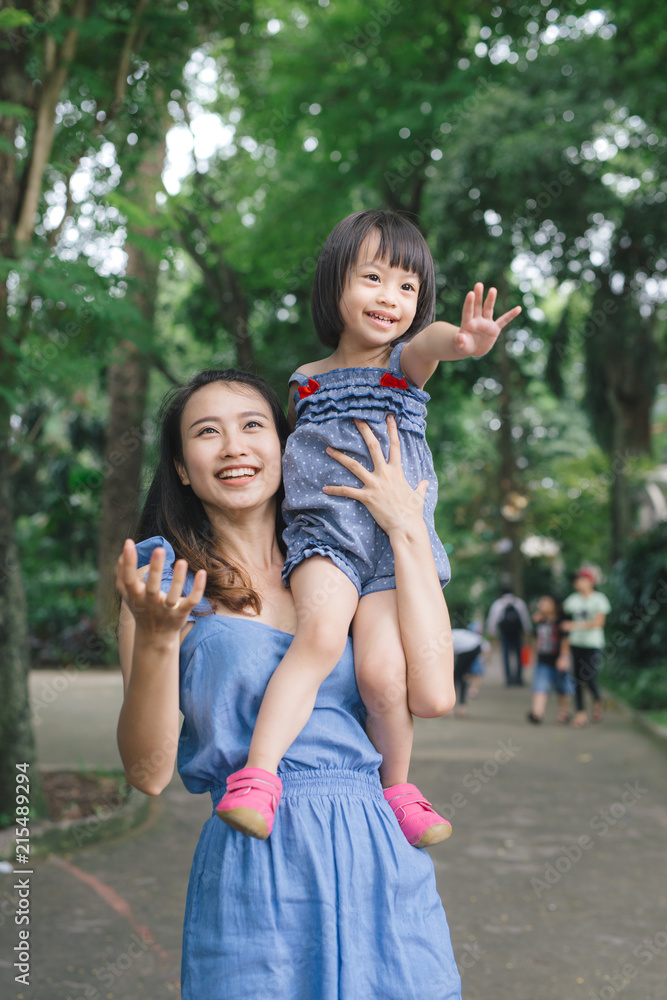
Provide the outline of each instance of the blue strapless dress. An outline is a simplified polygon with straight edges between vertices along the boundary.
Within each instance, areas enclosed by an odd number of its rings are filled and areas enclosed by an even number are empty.
[[[270,839],[261,842],[234,831],[213,814],[203,827],[192,866],[185,915],[182,968],[182,999],[192,1000],[461,1000],[460,985],[444,909],[437,893],[433,865],[427,853],[408,845],[382,793],[378,772],[380,758],[364,733],[365,711],[356,682],[350,640],[342,658],[320,687],[313,713],[278,769],[284,788]],[[184,719],[178,750],[178,770],[188,791],[210,793],[214,807],[224,792],[226,775],[244,766],[256,717],[268,680],[290,645],[293,636],[256,620],[213,614],[200,617],[180,646],[180,701]],[[147,563],[153,548],[162,544],[167,552],[163,586],[169,584],[175,552],[164,538],[156,537],[139,544],[140,565]]]

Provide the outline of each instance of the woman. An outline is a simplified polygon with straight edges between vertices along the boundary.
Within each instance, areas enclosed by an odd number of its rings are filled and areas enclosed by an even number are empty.
[[[117,735],[128,780],[148,794],[159,794],[171,778],[176,758],[186,788],[220,799],[225,779],[245,758],[264,688],[291,641],[297,616],[290,593],[281,582],[283,556],[280,541],[281,455],[287,431],[279,400],[263,380],[242,371],[203,372],[175,394],[164,416],[160,461],[137,533],[149,539],[137,547],[129,540],[119,560],[118,586],[123,598],[119,643],[126,692]],[[355,682],[350,640],[344,654],[320,690],[313,715],[281,762],[282,802],[270,840],[260,842],[231,829],[213,815],[204,826],[193,863],[186,907],[182,975],[182,1000],[245,1000],[249,996],[272,996],[279,1000],[460,999],[460,983],[430,858],[407,843],[382,792],[377,769],[380,759],[363,732],[364,711]],[[361,481],[363,487],[337,490],[364,503],[390,538],[395,555],[400,624],[407,660],[407,690],[412,713],[430,717],[450,710],[453,700],[449,621],[422,515],[424,483],[413,492],[402,475],[396,425],[388,420],[391,452],[387,463],[370,428],[359,425],[375,467],[372,473],[340,453],[337,459]],[[307,597],[313,614],[328,599],[327,586]],[[179,739],[179,696],[185,722]]]
[[[597,678],[605,643],[604,628],[606,617],[612,609],[607,596],[596,590],[597,577],[595,571],[587,567],[583,567],[578,570],[574,580],[574,592],[564,600],[563,609],[568,619],[562,622],[561,628],[567,634],[562,649],[563,656],[571,656],[575,688],[576,711],[571,724],[574,728],[581,728],[589,722],[584,706],[584,687],[588,687],[593,699],[592,720],[599,723],[603,717],[603,704]]]

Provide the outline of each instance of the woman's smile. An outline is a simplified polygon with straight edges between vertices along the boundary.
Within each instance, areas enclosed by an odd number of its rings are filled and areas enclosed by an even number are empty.
[[[230,485],[235,486],[243,485],[253,479],[259,471],[257,467],[245,466],[229,466],[221,470],[216,474],[216,478],[225,482]]]
[[[263,397],[253,389],[239,384],[228,385],[217,382],[204,387],[193,394],[183,412],[182,425],[183,459],[177,466],[182,483],[190,486],[206,507],[225,509],[228,503],[236,510],[270,501],[275,495],[281,483],[281,445],[271,412]]]

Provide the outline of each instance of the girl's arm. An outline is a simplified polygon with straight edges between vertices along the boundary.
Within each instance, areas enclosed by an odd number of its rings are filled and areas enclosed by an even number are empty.
[[[569,671],[571,664],[571,650],[569,638],[566,632],[562,630],[561,635],[561,640],[558,658],[557,657],[556,666],[559,671]]]
[[[484,302],[484,285],[478,281],[472,291],[468,292],[465,298],[460,328],[445,322],[435,322],[418,333],[406,344],[401,356],[401,368],[408,379],[421,388],[434,372],[439,362],[460,360],[471,356],[481,357],[493,347],[501,330],[521,312],[521,307],[515,307],[494,321],[493,314],[497,291],[494,287],[490,289]]]
[[[296,391],[298,387],[298,382],[291,382],[289,385],[288,411],[287,416],[288,422],[291,429],[293,431],[296,425],[296,405],[294,397]]]
[[[455,704],[451,628],[447,606],[437,572],[427,528],[423,518],[423,502],[428,484],[424,480],[414,491],[407,482],[401,466],[400,445],[395,419],[391,414],[386,418],[390,445],[389,460],[385,462],[379,442],[367,424],[361,421],[355,422],[366,443],[374,465],[373,473],[337,449],[328,448],[327,452],[352,472],[363,483],[362,488],[330,486],[324,488],[328,494],[355,498],[365,505],[381,528],[388,534],[394,554],[397,599],[400,629],[407,665],[408,700],[411,713],[423,717],[446,714]]]
[[[203,597],[206,575],[203,570],[196,574],[192,591],[186,598],[182,596],[188,565],[181,559],[175,563],[172,583],[167,595],[160,588],[165,549],[157,548],[152,553],[146,580],[137,570],[137,553],[133,542],[128,540],[118,561],[117,586],[123,598],[119,627],[119,648],[125,693],[118,724],[118,744],[128,782],[147,794],[158,795],[171,779],[175,765],[179,728],[179,651],[187,616]]]

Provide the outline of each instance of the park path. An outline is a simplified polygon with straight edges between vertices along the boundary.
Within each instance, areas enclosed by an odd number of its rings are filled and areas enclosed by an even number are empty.
[[[667,756],[665,748],[637,728],[630,713],[610,704],[603,724],[576,731],[553,724],[554,707],[541,727],[526,723],[529,689],[504,688],[494,659],[479,697],[470,704],[468,718],[417,721],[412,779],[451,817],[455,833],[431,852],[462,976],[465,1000],[667,1000]],[[210,809],[208,798],[188,795],[177,777],[153,806],[147,823],[128,835],[37,862],[30,880],[30,986],[15,984],[12,951],[17,942],[15,875],[0,873],[0,996],[20,1000],[164,1000],[177,997],[181,928],[188,872],[199,830]],[[36,730],[41,761],[61,765],[116,766],[115,725],[122,690],[118,672],[86,671],[64,681],[62,673],[38,671],[32,677],[33,701],[41,721]]]

